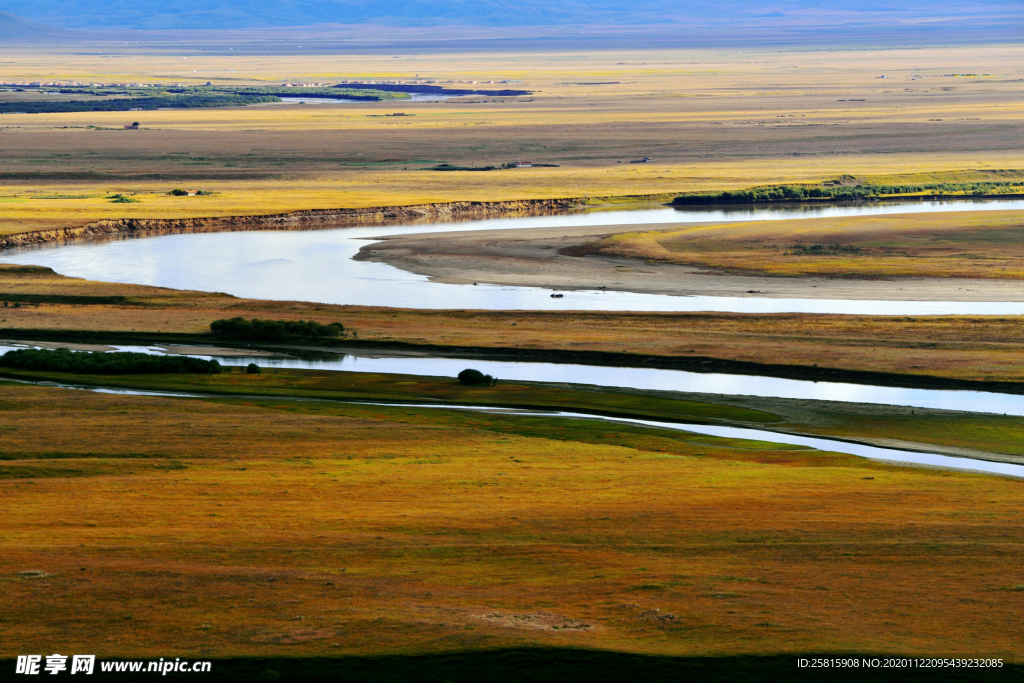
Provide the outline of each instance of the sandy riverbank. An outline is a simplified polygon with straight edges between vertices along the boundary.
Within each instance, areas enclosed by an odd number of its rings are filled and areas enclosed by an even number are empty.
[[[638,259],[597,256],[575,257],[562,254],[559,250],[616,234],[645,229],[650,227],[625,224],[616,226],[528,229],[393,236],[363,248],[356,259],[381,262],[446,283],[544,287],[555,290],[606,289],[650,294],[786,298],[939,301],[1018,301],[1024,298],[1024,282],[1017,280],[992,280],[941,278],[849,279],[807,276],[798,278],[723,274],[683,265],[651,263]]]

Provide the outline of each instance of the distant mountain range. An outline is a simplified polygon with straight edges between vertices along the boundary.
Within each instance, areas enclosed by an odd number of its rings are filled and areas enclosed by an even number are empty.
[[[808,19],[820,13],[835,21],[855,22],[883,17],[912,20],[965,16],[1021,16],[1024,5],[1020,0],[989,0],[972,4],[966,3],[887,0],[784,0],[768,3],[749,0],[718,2],[674,0],[586,0],[334,0],[149,0],[0,0],[0,30],[42,31],[31,21],[65,29],[157,29],[168,30],[287,27],[332,24],[377,24],[393,26],[425,26],[452,25],[505,27],[509,26],[638,25],[683,23],[694,20],[718,21],[763,19],[782,22],[788,17]],[[3,12],[25,18],[17,29]]]
[[[19,40],[50,39],[74,36],[73,32],[55,28],[24,19],[4,12],[0,12],[0,40]]]

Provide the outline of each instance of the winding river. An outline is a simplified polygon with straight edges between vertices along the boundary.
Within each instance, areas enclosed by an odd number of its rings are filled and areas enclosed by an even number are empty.
[[[907,315],[981,314],[1024,315],[1024,290],[1019,301],[1000,302],[795,299],[756,297],[677,296],[594,290],[565,292],[563,298],[551,299],[549,290],[531,287],[480,286],[437,283],[386,264],[352,259],[360,248],[377,239],[392,235],[484,230],[616,225],[647,226],[731,220],[765,220],[951,211],[1024,210],[1024,199],[994,200],[883,202],[844,206],[799,205],[749,208],[656,209],[636,211],[606,211],[540,217],[300,231],[258,231],[179,234],[21,249],[0,253],[0,262],[45,265],[64,275],[98,280],[227,293],[246,298],[430,309],[696,311],[768,313],[780,312]]]
[[[837,313],[912,315],[941,314],[1024,314],[1024,292],[1021,302],[889,301],[775,299],[752,297],[685,297],[605,291],[566,292],[564,298],[553,299],[541,288],[440,284],[382,263],[355,261],[352,257],[370,241],[392,235],[484,230],[614,225],[646,226],[729,220],[760,220],[949,211],[1024,210],[1024,200],[1007,200],[880,203],[850,206],[798,206],[722,209],[670,209],[583,213],[555,216],[306,231],[195,233],[21,249],[0,254],[0,262],[44,265],[66,275],[98,280],[227,293],[248,298],[437,309],[697,311]],[[469,365],[505,380],[560,382],[627,388],[747,396],[843,401],[1024,416],[1024,396],[986,392],[910,389],[658,369],[479,360],[458,358],[339,355],[316,360],[287,357],[215,356],[229,366],[257,361],[262,366],[441,376],[452,376]],[[1024,466],[873,447],[865,445],[751,429],[612,418],[574,413],[540,413],[513,411],[519,414],[548,414],[566,418],[599,419],[720,436],[762,440],[854,454],[858,456],[1024,477]],[[209,352],[176,348],[173,352],[208,358]],[[126,347],[122,350],[165,353],[162,347]],[[495,410],[477,406],[445,406],[449,409]],[[409,407],[440,408],[435,405],[414,404]],[[0,353],[19,346],[0,346]]]

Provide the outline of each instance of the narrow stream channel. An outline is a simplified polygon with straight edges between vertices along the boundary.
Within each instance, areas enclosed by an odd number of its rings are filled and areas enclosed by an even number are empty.
[[[555,417],[565,419],[583,419],[622,424],[627,424],[727,438],[741,439],[807,447],[823,451],[842,453],[877,460],[1024,478],[1024,466],[1020,465],[968,458],[961,458],[929,453],[884,448],[818,437],[808,437],[748,428],[693,424],[606,416],[564,411],[538,411],[474,405],[407,403],[387,403],[356,401],[336,401],[342,403],[438,410],[459,410],[528,417]],[[314,398],[248,395],[219,396],[194,393],[151,391],[108,388],[50,382],[36,382],[13,380],[19,383],[89,391],[106,394],[182,398],[257,398],[262,400],[312,402],[326,400]]]

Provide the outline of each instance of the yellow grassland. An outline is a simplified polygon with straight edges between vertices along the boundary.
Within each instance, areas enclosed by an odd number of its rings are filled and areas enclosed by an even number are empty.
[[[1018,82],[1019,45],[819,53],[759,50],[740,54],[720,50],[446,55],[297,57],[174,57],[140,54],[124,60],[85,55],[70,64],[66,56],[6,49],[0,77],[30,80],[69,79],[110,82],[263,83],[414,78],[475,82],[474,88],[523,88],[536,94],[519,98],[464,97],[442,102],[280,105],[239,108],[0,116],[0,232],[7,233],[121,217],[170,217],[270,213],[313,208],[385,206],[453,201],[569,197],[611,197],[739,188],[769,183],[814,183],[848,174],[872,183],[899,177],[909,182],[1019,178],[1023,119]],[[522,159],[562,166],[473,173],[424,171],[435,162],[485,165]],[[216,191],[211,197],[170,198],[164,193],[176,187]],[[109,193],[135,193],[138,204],[111,204]],[[946,73],[992,73],[986,78],[949,78]],[[123,131],[124,122],[142,122],[141,131]],[[379,116],[397,110],[413,115],[399,118]],[[648,164],[628,164],[646,155],[654,158]]]
[[[0,399],[5,418],[0,473],[0,585],[4,589],[3,655],[35,651],[46,641],[100,656],[295,656],[429,652],[525,645],[579,646],[648,653],[701,655],[814,651],[957,655],[1021,657],[1020,569],[1024,539],[1019,510],[1021,482],[997,477],[894,467],[845,456],[670,434],[632,435],[627,428],[530,418],[263,400],[195,400],[101,395],[61,389],[2,385]]]

